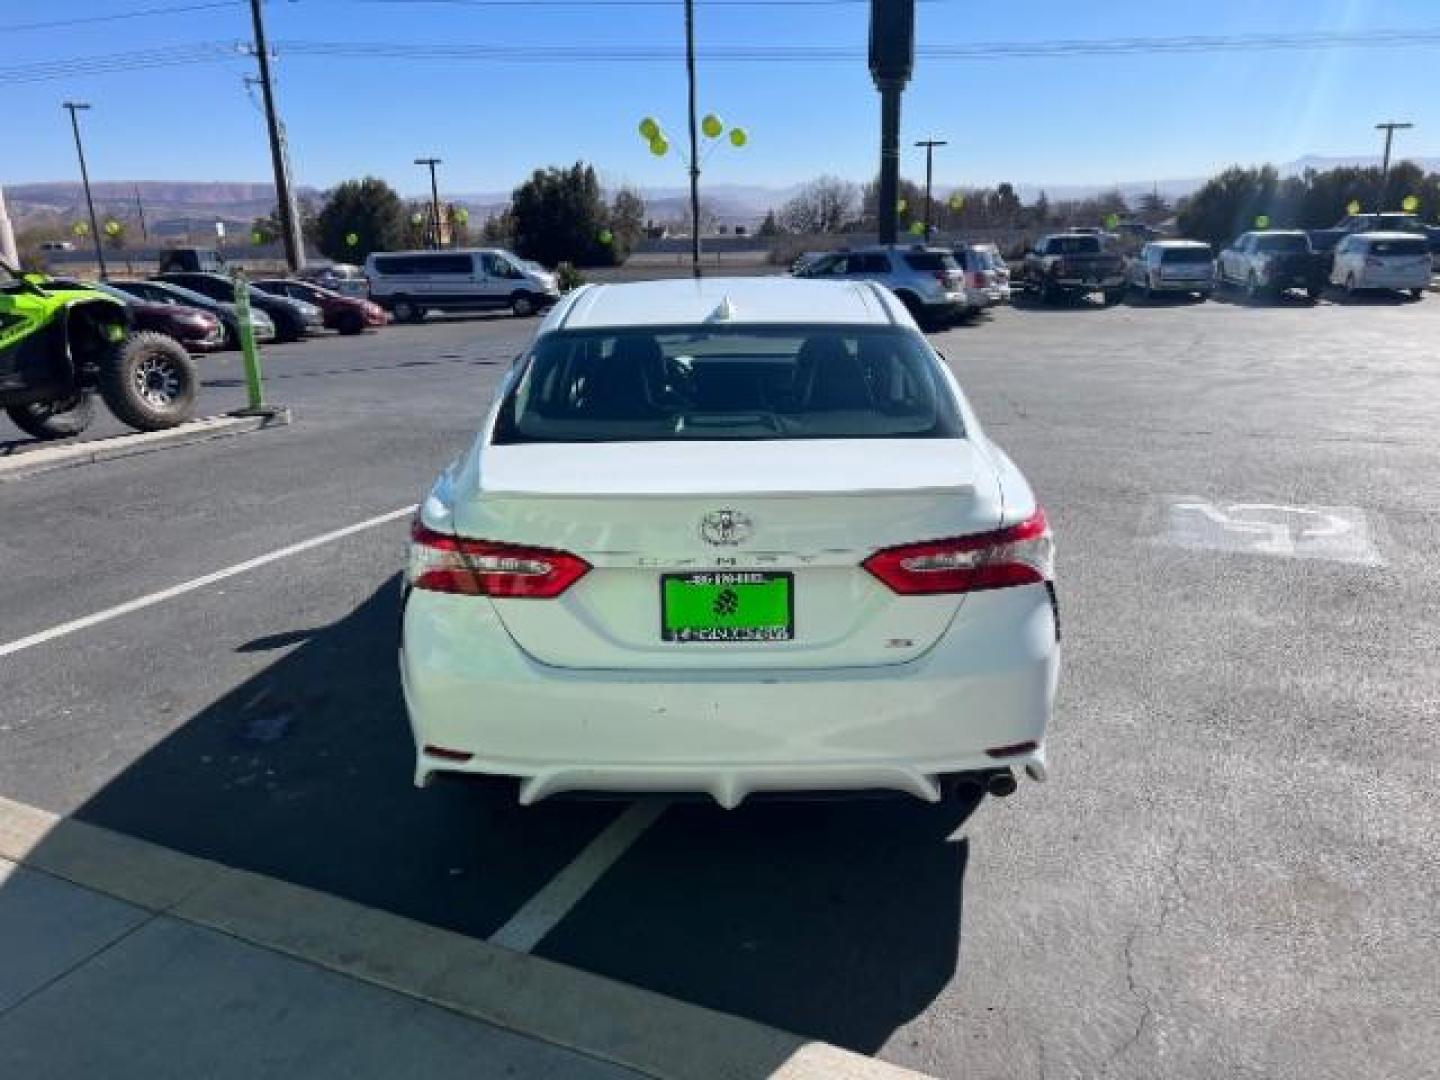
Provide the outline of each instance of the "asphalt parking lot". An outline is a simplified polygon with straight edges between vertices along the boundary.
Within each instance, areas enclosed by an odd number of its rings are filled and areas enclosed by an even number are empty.
[[[1025,783],[1011,799],[935,807],[894,800],[742,806],[553,802],[522,811],[449,783],[417,792],[393,659],[405,511],[474,431],[497,380],[534,325],[505,317],[455,320],[265,349],[269,396],[295,409],[295,425],[0,484],[0,795],[549,958],[946,1077],[1332,1077],[1429,1075],[1436,1061],[1440,819],[1437,807],[1440,550],[1440,296],[1417,303],[1152,303],[1009,309],[934,336],[988,426],[1035,484],[1057,532],[1066,661],[1045,786]],[[243,404],[241,368],[234,355],[203,359],[205,413]],[[76,622],[270,553],[274,561],[91,625]]]

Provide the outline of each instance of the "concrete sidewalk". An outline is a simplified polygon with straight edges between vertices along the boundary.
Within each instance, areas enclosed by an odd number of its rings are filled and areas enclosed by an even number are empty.
[[[49,875],[0,859],[0,1075],[34,1079],[103,1076],[108,1078],[217,1077],[395,1078],[412,1076],[543,1077],[608,1080],[642,1074],[486,1023],[163,914],[155,913]]]

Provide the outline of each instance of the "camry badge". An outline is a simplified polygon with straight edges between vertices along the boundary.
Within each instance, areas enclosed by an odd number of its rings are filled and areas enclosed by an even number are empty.
[[[706,542],[715,546],[738,546],[750,537],[753,527],[750,518],[741,512],[729,509],[724,509],[709,512],[702,517],[699,530],[701,538]]]

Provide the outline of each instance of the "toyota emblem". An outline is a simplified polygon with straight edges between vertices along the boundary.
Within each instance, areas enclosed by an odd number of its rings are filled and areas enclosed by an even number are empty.
[[[749,538],[753,527],[750,518],[741,512],[729,509],[724,509],[709,512],[702,517],[699,528],[701,539],[714,546],[737,546]]]

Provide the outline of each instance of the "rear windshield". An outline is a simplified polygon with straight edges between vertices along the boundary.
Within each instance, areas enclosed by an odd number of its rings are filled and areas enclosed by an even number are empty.
[[[957,405],[928,345],[912,332],[886,327],[783,327],[689,328],[563,332],[544,336],[538,343],[519,382],[502,404],[494,435],[495,443],[876,438],[952,438],[964,435]]]
[[[1098,236],[1090,235],[1075,235],[1077,236],[1056,237],[1049,239],[1047,249],[1048,253],[1065,255],[1080,254],[1093,254],[1102,252],[1101,240]]]
[[[1307,252],[1311,250],[1307,236],[1292,234],[1270,234],[1257,237],[1256,251],[1265,252],[1296,253]]]
[[[1211,252],[1206,248],[1190,247],[1162,249],[1161,260],[1162,264],[1200,264],[1212,262]]]
[[[1368,253],[1377,256],[1420,256],[1429,254],[1428,242],[1424,239],[1417,237],[1416,239],[1372,240],[1368,241]]]
[[[941,271],[953,274],[959,272],[960,266],[951,254],[940,252],[921,252],[904,255],[908,265],[917,272],[931,274]]]

